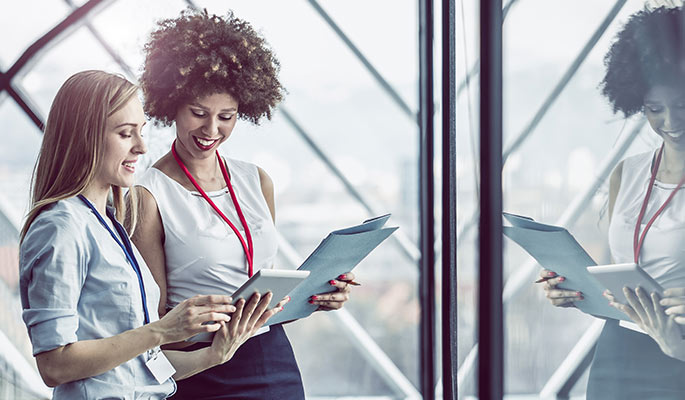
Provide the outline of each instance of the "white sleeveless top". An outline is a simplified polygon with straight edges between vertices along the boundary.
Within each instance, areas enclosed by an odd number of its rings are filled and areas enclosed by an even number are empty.
[[[685,287],[685,191],[682,187],[651,226],[644,240],[639,259],[639,265],[664,288]],[[633,235],[638,216],[648,188],[651,175],[650,170],[655,151],[629,157],[624,160],[620,188],[613,210],[608,236],[611,253],[615,263],[634,262]],[[662,205],[677,185],[655,182],[640,229],[640,236],[647,223]]]
[[[244,251],[239,239],[231,228],[216,212],[198,192],[191,192],[156,168],[150,168],[137,180],[136,185],[144,187],[154,196],[161,216],[165,237],[164,248],[166,260],[167,284],[167,308],[174,307],[183,300],[199,294],[223,294],[230,295],[248,279],[248,267]],[[242,161],[226,159],[232,185],[242,211],[250,229],[254,248],[254,272],[264,268],[273,268],[278,246],[276,230],[267,204],[262,193],[257,165]],[[206,193],[246,239],[242,224],[237,214],[228,189]]]

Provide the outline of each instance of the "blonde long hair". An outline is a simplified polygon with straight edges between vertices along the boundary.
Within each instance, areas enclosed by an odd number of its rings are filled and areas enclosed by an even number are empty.
[[[121,109],[137,94],[138,87],[120,76],[97,70],[89,70],[74,74],[60,88],[51,106],[38,158],[34,167],[31,188],[31,207],[21,231],[22,242],[31,224],[44,208],[60,200],[75,196],[83,192],[92,182],[96,174],[102,153],[107,118]],[[123,189],[118,186],[112,186],[113,205],[116,209],[116,218],[121,222],[126,212]],[[132,200],[130,213],[135,214],[136,202]]]

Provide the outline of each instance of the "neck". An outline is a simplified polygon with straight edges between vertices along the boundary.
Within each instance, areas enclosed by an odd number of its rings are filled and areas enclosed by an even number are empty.
[[[103,185],[93,182],[81,193],[84,196],[93,204],[98,212],[104,217],[106,214],[106,209],[107,199],[109,195],[110,187],[109,185]]]
[[[176,144],[175,147],[176,153],[190,173],[195,179],[206,180],[215,178],[219,169],[216,156],[214,153],[211,157],[200,159],[192,157],[183,147]]]
[[[678,172],[685,171],[685,152],[676,150],[669,146],[664,146],[664,155],[663,153],[661,164],[659,169],[671,172]]]

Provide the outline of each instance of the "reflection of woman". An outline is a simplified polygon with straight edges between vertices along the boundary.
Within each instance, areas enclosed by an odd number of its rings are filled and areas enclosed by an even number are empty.
[[[137,87],[120,77],[99,71],[83,71],[69,78],[60,89],[51,107],[39,157],[34,174],[32,208],[22,231],[20,288],[24,320],[27,326],[38,368],[46,384],[55,387],[53,399],[88,399],[115,398],[138,399],[165,398],[174,391],[173,372],[164,367],[164,359],[168,359],[176,370],[174,378],[181,379],[228,360],[242,340],[252,334],[248,319],[261,314],[267,305],[254,301],[245,308],[232,306],[230,296],[197,296],[184,302],[160,320],[157,314],[159,291],[145,263],[114,214],[120,217],[124,212],[122,189],[132,184],[136,160],[147,151],[140,132],[145,122],[142,106],[137,96]],[[191,353],[172,351],[159,352],[159,345],[186,339],[196,333],[217,331],[211,347]],[[116,209],[106,208],[107,198],[112,195]],[[214,320],[222,321],[212,326],[202,324]],[[271,315],[267,311],[258,325]],[[228,313],[234,318],[227,323]]]
[[[685,324],[685,225],[685,192],[682,187],[685,176],[685,81],[685,12],[680,8],[659,8],[651,11],[641,11],[633,15],[617,37],[605,59],[607,69],[603,84],[603,93],[616,110],[629,116],[642,111],[654,132],[663,139],[663,146],[652,151],[627,158],[618,165],[610,180],[610,214],[609,243],[613,260],[617,263],[636,262],[666,289],[662,299],[641,289],[624,289],[630,304],[624,305],[611,301],[612,305],[627,313],[650,336],[620,327],[616,321],[607,321],[598,342],[590,374],[587,393],[588,399],[682,399],[685,394],[685,344],[678,324]],[[582,299],[582,293],[555,288],[564,277],[557,277],[547,282],[546,292],[554,305],[567,306]],[[555,276],[553,272],[543,271],[543,275]]]
[[[133,239],[140,249],[161,288],[160,314],[192,295],[217,292],[231,295],[256,270],[273,267],[277,249],[277,237],[273,220],[275,213],[272,181],[261,168],[246,162],[220,157],[217,148],[229,138],[238,117],[257,124],[263,116],[270,118],[274,108],[282,98],[283,90],[277,76],[278,64],[264,40],[247,23],[230,15],[224,18],[203,13],[185,12],[177,19],[162,21],[146,46],[147,57],[141,82],[146,99],[146,112],[165,125],[175,122],[176,138],[171,150],[140,178],[137,192],[141,201],[141,216],[133,231]],[[245,342],[230,362],[179,383],[178,397],[193,399],[212,398],[273,398],[296,399],[304,397],[300,374],[289,342],[281,326],[277,325]],[[332,278],[331,284],[338,291],[309,300],[325,309],[339,309],[348,296],[347,280],[354,279],[351,273],[340,279]],[[201,348],[206,344],[195,344],[191,349]]]

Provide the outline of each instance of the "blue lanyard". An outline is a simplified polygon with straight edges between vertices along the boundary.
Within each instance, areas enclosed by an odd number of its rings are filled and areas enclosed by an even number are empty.
[[[112,222],[115,228],[124,242],[123,244],[106,223],[104,219],[91,202],[82,195],[78,194],[78,198],[86,204],[96,216],[101,224],[106,228],[112,237],[122,249],[129,263],[133,268],[136,273],[139,283],[143,305],[145,324],[150,323],[147,305],[146,293],[145,290],[142,275],[139,265],[135,257],[128,235],[125,230],[114,217],[109,210],[106,211],[107,215]]]

